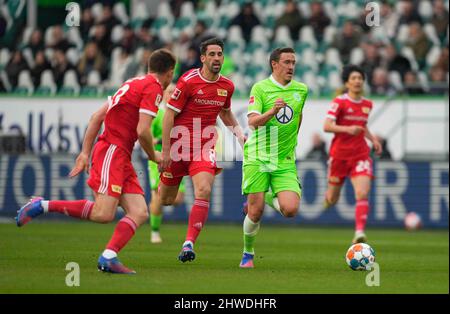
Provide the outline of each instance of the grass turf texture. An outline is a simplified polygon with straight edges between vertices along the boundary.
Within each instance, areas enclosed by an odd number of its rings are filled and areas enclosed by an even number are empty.
[[[177,258],[186,230],[186,224],[163,224],[161,231],[164,243],[157,245],[149,244],[150,230],[148,225],[141,227],[127,247],[120,254],[121,261],[127,266],[136,270],[138,275],[111,275],[98,272],[96,268],[97,258],[112,234],[114,224],[98,225],[85,222],[75,223],[34,221],[20,229],[11,224],[0,224],[0,293],[160,293],[165,294],[192,293],[196,294],[213,293],[270,293],[449,293],[449,244],[448,231],[421,231],[412,233],[401,230],[368,229],[369,243],[375,249],[380,267],[380,287],[368,287],[365,283],[366,272],[353,271],[345,264],[345,255],[353,234],[351,228],[313,228],[301,226],[271,226],[263,224],[255,243],[255,269],[242,269],[238,267],[242,252],[242,227],[238,225],[226,225],[210,224],[204,229],[195,248],[198,257],[194,262],[182,264]],[[66,287],[65,277],[69,272],[64,269],[69,262],[77,262],[80,267],[80,287]]]

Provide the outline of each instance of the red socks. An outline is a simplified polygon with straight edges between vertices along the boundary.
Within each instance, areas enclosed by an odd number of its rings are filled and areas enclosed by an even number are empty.
[[[48,206],[48,212],[57,212],[73,217],[84,219],[89,219],[90,214],[93,207],[95,203],[88,200],[79,200],[75,201],[49,201]]]
[[[186,241],[190,241],[194,244],[196,240],[207,219],[209,206],[209,201],[207,200],[195,199],[194,204],[192,207],[189,217],[188,228],[186,237]]]
[[[358,231],[364,231],[367,221],[368,214],[369,210],[369,204],[367,199],[362,199],[364,200],[359,200],[356,202],[355,219],[355,230]]]
[[[105,248],[113,251],[117,253],[123,248],[134,235],[137,228],[136,224],[130,217],[124,216],[118,223],[111,239]]]

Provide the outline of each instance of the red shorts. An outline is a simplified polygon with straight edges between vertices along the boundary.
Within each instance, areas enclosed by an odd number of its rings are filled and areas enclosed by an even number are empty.
[[[123,194],[144,194],[135,171],[131,162],[131,156],[123,149],[115,145],[102,140],[96,143],[93,151],[91,164],[90,175],[87,183],[92,190],[98,193],[112,196],[118,198]]]
[[[178,161],[172,161],[169,167],[164,171],[160,175],[160,181],[166,185],[171,186],[175,186],[179,185],[184,176],[188,175],[192,177],[197,174],[201,172],[207,172],[216,175],[220,173],[222,169],[217,167],[215,156],[215,151],[211,150],[209,157],[209,160],[196,160],[186,161],[182,160]]]
[[[371,158],[367,157],[352,159],[335,159],[331,156],[328,161],[328,183],[332,185],[343,185],[344,181],[347,176],[353,177],[358,176],[368,176],[373,179],[373,163]]]

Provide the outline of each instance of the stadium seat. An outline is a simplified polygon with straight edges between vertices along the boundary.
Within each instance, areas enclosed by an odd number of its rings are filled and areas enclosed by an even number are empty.
[[[8,63],[11,56],[11,54],[8,48],[3,48],[1,49],[0,50],[0,69],[4,68],[7,64]]]
[[[76,74],[75,70],[70,70],[65,73],[63,81],[63,85],[62,88],[66,90],[66,92],[70,91],[71,90],[76,95],[78,95],[80,91],[80,86],[78,82],[77,74]]]
[[[80,96],[82,96],[89,97],[87,96],[93,97],[98,96],[99,92],[99,90],[94,86],[83,86],[80,92]]]
[[[432,17],[433,13],[433,6],[431,2],[431,1],[426,0],[422,0],[418,2],[418,12],[421,17],[426,21],[427,21]]]
[[[53,74],[51,70],[46,70],[42,72],[40,86],[36,89],[36,94],[45,95],[54,95],[56,92],[57,88],[56,84],[54,80]]]
[[[423,26],[423,29],[427,37],[433,44],[438,46],[440,45],[440,41],[435,28],[433,24],[429,23],[428,23]]]
[[[411,48],[411,47],[406,46],[401,49],[401,54],[409,60],[411,64],[412,69],[416,72],[419,68],[418,64],[413,51]]]
[[[428,78],[426,73],[422,71],[419,71],[417,75],[418,79],[419,82],[422,87],[426,92],[429,91],[430,87]]]
[[[129,21],[129,18],[126,9],[125,4],[121,2],[119,2],[115,4],[113,8],[113,13],[116,18],[120,20],[123,25],[127,25]]]
[[[22,40],[22,44],[21,44],[23,47],[27,45],[29,42],[30,38],[32,34],[35,29],[34,27],[26,27],[23,33]]]
[[[364,60],[364,53],[363,49],[359,47],[356,47],[352,49],[350,56],[350,63],[353,64],[360,65]]]
[[[275,31],[274,41],[283,45],[284,46],[292,47],[294,43],[291,37],[289,28],[287,26],[283,25],[284,26],[279,26]]]
[[[95,21],[95,22],[99,22],[101,19],[103,15],[103,6],[101,3],[97,2],[98,3],[93,4],[91,8],[91,13]]]
[[[32,52],[30,48],[26,48],[22,50],[22,54],[29,67],[29,68],[33,68],[35,64],[34,57]]]
[[[24,70],[19,73],[19,74],[17,87],[14,92],[16,94],[23,94],[32,95],[34,91],[34,86],[32,80],[31,75],[29,70]]]
[[[122,39],[124,35],[124,28],[121,24],[117,24],[119,25],[114,26],[111,33],[111,40],[113,43],[114,44],[118,44]]]
[[[436,45],[431,48],[426,57],[426,65],[427,67],[431,67],[436,64],[441,54],[441,49],[440,47]]]
[[[100,85],[101,81],[101,77],[98,71],[94,70],[90,71],[87,78],[87,86],[91,87],[95,87]]]
[[[81,53],[75,48],[69,48],[66,53],[66,57],[69,62],[74,66],[76,66],[77,65],[79,60],[81,56]]]
[[[342,66],[342,61],[340,57],[339,51],[335,48],[330,48],[326,50],[325,55],[325,62],[327,65],[336,66],[336,68],[341,68]]]
[[[399,72],[395,71],[390,71],[388,74],[388,78],[389,82],[397,91],[401,91],[404,89],[401,76]]]
[[[338,31],[336,27],[332,25],[330,25],[326,27],[324,31],[324,36],[323,41],[330,45],[333,42],[334,38]]]
[[[309,44],[313,49],[317,48],[318,44],[314,34],[313,28],[310,26],[305,26],[301,28],[300,33],[300,37],[299,37],[301,41]]]

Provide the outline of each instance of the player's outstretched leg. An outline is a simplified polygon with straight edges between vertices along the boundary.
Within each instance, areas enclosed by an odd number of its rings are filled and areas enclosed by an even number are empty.
[[[81,219],[90,219],[90,215],[94,206],[94,202],[87,200],[63,201],[47,201],[40,197],[34,197],[18,211],[18,214],[16,218],[17,226],[22,226],[29,222],[32,219],[42,214],[56,212],[69,216]]]
[[[44,199],[41,197],[32,197],[29,202],[24,205],[18,212],[17,216],[15,218],[17,226],[20,227],[24,225],[34,218],[44,213],[44,209],[42,206],[41,201]]]

